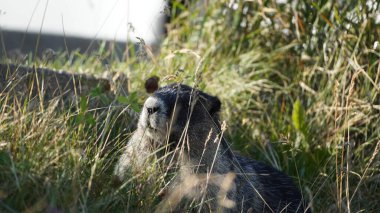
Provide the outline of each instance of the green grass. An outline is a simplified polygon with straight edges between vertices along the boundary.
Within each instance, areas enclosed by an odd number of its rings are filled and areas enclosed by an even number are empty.
[[[193,9],[181,13],[170,26],[170,33],[163,43],[159,54],[143,59],[138,55],[129,55],[128,60],[118,58],[104,48],[95,55],[66,54],[62,52],[53,62],[36,59],[22,62],[28,65],[41,65],[51,68],[82,71],[101,75],[104,71],[121,72],[127,74],[131,82],[131,91],[136,104],[141,105],[147,96],[143,90],[144,80],[153,75],[160,76],[162,85],[175,81],[198,86],[207,92],[218,96],[222,102],[222,118],[228,125],[225,135],[235,148],[245,155],[264,161],[284,171],[295,179],[303,193],[311,202],[314,212],[380,212],[379,198],[380,194],[380,158],[378,154],[380,147],[380,78],[380,48],[378,44],[380,36],[380,23],[376,22],[376,14],[380,14],[379,3],[372,9],[363,1],[348,0],[340,4],[333,1],[319,0],[315,1],[300,1],[290,4],[277,4],[273,1],[254,1],[238,2],[236,11],[226,7],[224,1],[211,1],[203,10]],[[104,112],[111,119],[97,119],[95,124],[73,119],[78,113],[74,111],[58,112],[47,109],[38,109],[32,112],[0,105],[0,212],[38,212],[48,209],[57,209],[70,212],[125,211],[139,210],[143,212],[152,209],[160,200],[159,190],[165,183],[162,176],[151,170],[137,177],[133,177],[120,187],[113,186],[112,181],[113,166],[132,130],[120,127],[112,113]],[[108,68],[103,65],[99,56],[111,58]]]

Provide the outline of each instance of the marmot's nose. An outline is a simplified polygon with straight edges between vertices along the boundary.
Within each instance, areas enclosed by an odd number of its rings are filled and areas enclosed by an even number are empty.
[[[159,108],[157,107],[147,107],[148,116],[149,115],[151,115],[158,111]]]

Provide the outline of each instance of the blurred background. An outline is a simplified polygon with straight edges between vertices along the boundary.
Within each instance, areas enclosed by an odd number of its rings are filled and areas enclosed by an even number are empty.
[[[59,51],[79,49],[82,52],[97,50],[101,41],[108,41],[107,45],[113,44],[119,52],[123,52],[127,41],[134,42],[140,41],[135,37],[140,38],[150,46],[156,46],[161,39],[164,29],[164,11],[166,3],[162,0],[111,0],[107,1],[97,0],[85,0],[81,1],[69,0],[62,1],[52,0],[0,0],[0,27],[2,42],[2,50],[5,50],[11,56],[15,54],[25,54],[31,51],[41,55],[45,49],[49,49],[55,51]],[[0,52],[4,55],[4,51]]]
[[[222,103],[221,119],[229,124],[224,135],[234,149],[251,158],[263,161],[293,177],[314,212],[380,212],[380,78],[380,2],[376,0],[191,0],[111,0],[107,1],[93,0],[0,0],[0,62],[104,76],[122,73],[128,78],[129,95],[116,98],[137,113],[148,95],[144,89],[145,80],[153,76],[159,76],[161,85],[176,82],[182,82],[219,97]],[[69,212],[135,212],[137,208],[142,212],[150,212],[161,198],[161,190],[165,185],[165,179],[149,170],[115,192],[110,177],[114,164],[132,131],[101,118],[70,120],[75,115],[70,112],[52,115],[43,108],[36,114],[4,107],[0,103],[0,212],[25,212],[40,203],[44,204],[42,211],[51,208]],[[98,124],[103,133],[111,132],[115,137],[98,137]],[[111,144],[112,152],[94,144]],[[85,106],[78,112],[87,113]]]

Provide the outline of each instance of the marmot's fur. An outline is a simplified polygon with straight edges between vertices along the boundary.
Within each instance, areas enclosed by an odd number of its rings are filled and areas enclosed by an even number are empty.
[[[187,208],[192,201],[199,205],[195,207],[205,211],[244,212],[308,212],[299,191],[288,176],[277,170],[260,162],[249,159],[234,153],[230,149],[228,143],[223,139],[219,115],[221,103],[217,97],[211,96],[203,92],[181,84],[172,84],[160,88],[145,101],[138,123],[138,128],[129,141],[115,169],[115,173],[119,178],[123,179],[128,171],[138,170],[142,168],[147,159],[151,156],[155,149],[166,147],[172,154],[179,167],[179,174],[177,178],[171,185],[163,201],[158,207],[158,211],[182,210]]]

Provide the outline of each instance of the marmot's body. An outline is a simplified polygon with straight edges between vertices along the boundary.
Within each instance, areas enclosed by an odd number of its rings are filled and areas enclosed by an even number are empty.
[[[144,163],[156,148],[167,146],[167,150],[172,151],[175,160],[179,167],[179,175],[172,185],[166,197],[159,207],[161,211],[168,208],[178,210],[186,207],[183,200],[195,200],[195,204],[202,204],[194,208],[200,208],[213,211],[220,210],[224,212],[305,212],[305,207],[300,193],[289,177],[277,170],[264,164],[233,153],[229,148],[227,143],[223,138],[219,119],[220,101],[215,97],[181,84],[172,84],[159,89],[150,97],[146,100],[139,119],[138,128],[127,145],[124,153],[115,168],[115,174],[124,179],[127,169],[141,169]]]

